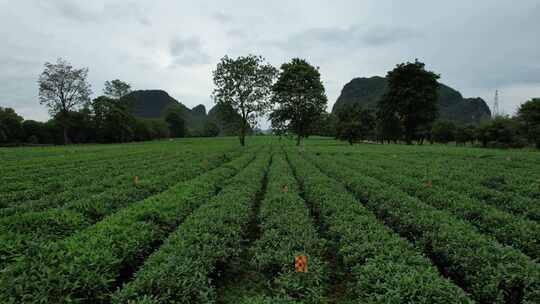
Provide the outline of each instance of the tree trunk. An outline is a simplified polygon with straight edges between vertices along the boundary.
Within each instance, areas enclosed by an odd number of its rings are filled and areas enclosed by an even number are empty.
[[[241,134],[239,138],[241,146],[245,146],[245,135],[243,135]]]
[[[297,140],[296,145],[299,146],[300,145],[301,137],[299,134],[297,137]]]
[[[242,122],[241,127],[240,134],[239,138],[241,146],[245,146],[245,137],[246,129],[245,122],[246,121]]]
[[[348,141],[351,146],[353,145],[353,141],[352,138],[349,138]]]
[[[69,143],[68,130],[67,126],[63,126],[63,141],[64,145],[67,145]]]

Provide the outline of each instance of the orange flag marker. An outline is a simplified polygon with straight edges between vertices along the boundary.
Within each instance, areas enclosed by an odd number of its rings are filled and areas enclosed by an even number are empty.
[[[308,256],[302,255],[295,257],[295,271],[298,272],[308,272],[307,257]]]

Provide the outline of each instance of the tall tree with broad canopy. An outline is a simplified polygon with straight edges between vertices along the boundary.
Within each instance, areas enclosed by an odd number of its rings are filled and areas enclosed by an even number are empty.
[[[122,98],[123,97],[131,92],[131,87],[129,84],[118,79],[113,80],[105,82],[105,86],[103,91],[105,95],[111,98],[118,99]]]
[[[297,145],[300,145],[301,139],[308,136],[325,110],[327,103],[324,86],[320,78],[320,74],[318,70],[303,59],[295,58],[288,63],[282,64],[280,74],[277,81],[272,88],[273,94],[272,101],[276,108],[271,116],[272,125],[284,125],[297,135]]]
[[[64,144],[69,143],[68,131],[69,125],[69,113],[76,110],[90,101],[91,87],[87,80],[88,68],[77,69],[63,59],[59,58],[55,64],[46,62],[44,71],[40,74],[38,82],[39,86],[39,97],[40,103],[47,106],[51,115],[58,118],[63,130]]]
[[[378,112],[386,114],[379,117],[391,119],[397,118],[404,132],[404,137],[407,144],[411,144],[416,135],[417,130],[421,127],[430,127],[431,123],[438,117],[438,108],[437,104],[439,83],[437,81],[441,76],[425,69],[425,64],[417,60],[413,63],[410,62],[399,64],[391,71],[387,72],[388,86],[389,90],[378,103]]]
[[[241,56],[235,59],[226,56],[221,59],[213,73],[213,79],[215,86],[213,93],[213,98],[217,104],[228,106],[241,116],[239,135],[240,145],[245,146],[245,137],[248,129],[255,126],[257,118],[266,114],[271,107],[270,100],[271,90],[272,84],[277,74],[277,69],[265,62],[264,58],[260,56],[250,55],[246,56]]]
[[[517,114],[517,118],[523,125],[524,133],[528,140],[530,142],[535,144],[536,148],[540,149],[540,98],[534,98],[520,105]]]

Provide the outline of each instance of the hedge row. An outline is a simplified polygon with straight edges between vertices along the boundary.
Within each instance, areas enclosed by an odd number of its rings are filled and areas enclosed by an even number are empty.
[[[15,187],[19,185],[21,189],[13,191],[6,189],[0,189],[0,207],[25,207],[29,205],[41,205],[42,209],[51,206],[60,205],[56,198],[59,196],[66,201],[77,199],[75,195],[80,193],[87,195],[105,190],[107,185],[114,186],[110,183],[104,184],[102,179],[96,179],[95,176],[102,176],[109,180],[115,176],[119,176],[117,180],[129,182],[136,175],[142,175],[150,170],[156,170],[171,163],[180,162],[193,158],[200,157],[201,152],[211,151],[216,152],[220,151],[227,152],[232,151],[234,147],[212,144],[207,147],[194,147],[190,149],[172,149],[166,150],[156,143],[157,148],[147,149],[135,154],[130,152],[133,147],[127,146],[124,155],[111,159],[96,161],[91,161],[79,164],[80,158],[78,154],[70,155],[63,158],[64,163],[69,164],[73,162],[78,163],[78,166],[65,168],[53,166],[54,171],[40,162],[36,161],[35,166],[43,176],[28,176],[17,168],[18,176],[24,180],[17,182],[5,182],[8,186]],[[5,215],[6,209],[1,209],[0,215]],[[121,174],[128,178],[122,178]],[[15,211],[23,211],[28,209],[18,210]]]
[[[432,164],[428,167],[423,163],[413,158],[408,157],[404,160],[399,158],[387,158],[381,159],[377,156],[363,155],[365,156],[355,158],[359,161],[365,161],[366,159],[379,159],[382,166],[395,170],[399,170],[404,166],[417,168],[411,174],[417,178],[426,178],[426,174],[435,184],[442,185],[449,190],[462,193],[474,199],[495,207],[501,210],[536,221],[540,221],[540,205],[536,202],[540,199],[537,181],[531,181],[527,183],[528,186],[518,191],[519,193],[512,192],[507,189],[497,189],[499,181],[496,179],[486,177],[483,181],[477,178],[484,172],[489,171],[489,173],[483,173],[487,176],[510,176],[503,168],[499,168],[497,162],[493,163],[490,169],[481,169],[476,166],[473,169],[466,166],[457,165],[455,159],[450,156],[447,160],[447,166],[442,166],[439,170],[437,165]],[[530,194],[526,196],[522,195],[524,191]],[[520,172],[521,176],[525,179],[524,172]],[[460,168],[456,170],[449,170],[449,168]],[[511,185],[516,185],[515,179]],[[513,188],[510,184],[507,188]]]
[[[0,276],[0,299],[2,303],[33,303],[98,302],[107,300],[119,281],[124,279],[125,271],[135,268],[145,256],[155,249],[159,242],[192,212],[213,196],[226,181],[252,160],[253,156],[245,155],[216,169],[189,181],[180,183],[166,191],[123,209],[98,223],[62,241],[31,249],[17,262],[8,266]]]
[[[79,168],[62,169],[58,168],[56,172],[49,172],[44,176],[25,176],[21,173],[22,181],[13,181],[4,186],[0,191],[3,194],[0,200],[0,207],[4,208],[16,206],[31,200],[35,200],[44,198],[49,195],[52,195],[75,189],[79,187],[85,187],[90,183],[99,182],[94,176],[101,176],[118,175],[127,170],[142,169],[150,165],[159,165],[162,158],[166,161],[176,158],[180,158],[184,155],[178,155],[156,156],[151,154],[144,156],[127,156],[117,160],[100,161],[95,163],[81,164]],[[39,163],[35,165],[41,166]]]
[[[449,211],[456,216],[470,222],[482,232],[494,237],[500,242],[520,250],[531,258],[536,259],[540,258],[540,224],[520,217],[509,214],[494,207],[487,205],[460,193],[449,190],[437,183],[427,186],[425,178],[414,177],[417,168],[411,168],[405,163],[398,167],[383,169],[384,161],[345,159],[337,160],[337,164],[357,169],[364,174],[375,178],[383,182],[394,185],[408,194],[419,199],[436,208]],[[466,184],[466,179],[460,182]]]
[[[128,161],[89,171],[81,170],[82,172],[73,171],[68,174],[57,173],[52,179],[47,180],[43,180],[41,185],[33,185],[32,189],[15,192],[6,195],[6,199],[1,202],[0,217],[5,217],[18,213],[22,213],[30,211],[42,211],[51,208],[60,207],[66,203],[75,200],[88,197],[95,195],[119,185],[133,184],[133,180],[134,176],[141,176],[152,175],[153,171],[164,170],[172,163],[179,162],[183,159],[170,156],[166,158],[144,159],[129,159]],[[97,175],[104,178],[96,178]]]
[[[323,174],[315,167],[304,160],[296,152],[289,152],[288,157],[299,181],[303,186],[306,199],[317,209],[332,247],[337,251],[339,260],[350,273],[352,280],[347,284],[350,301],[366,303],[472,303],[463,291],[448,280],[440,276],[437,270],[428,259],[416,252],[415,248],[379,222],[372,213],[365,208],[339,183]]]
[[[71,166],[67,167],[59,165],[57,167],[47,168],[37,159],[34,164],[36,172],[33,173],[26,170],[15,168],[11,169],[13,176],[7,176],[8,174],[0,178],[0,192],[7,195],[0,200],[0,206],[8,205],[8,196],[11,196],[18,192],[23,193],[32,190],[38,186],[52,187],[53,182],[64,176],[72,176],[76,173],[80,173],[82,177],[86,177],[85,173],[104,169],[108,170],[113,169],[118,166],[122,166],[125,164],[139,160],[154,159],[153,155],[127,153],[124,157],[117,159],[108,158],[96,160],[90,160],[84,164],[74,160],[77,164],[76,168]],[[70,164],[69,161],[64,163]]]
[[[215,266],[225,262],[234,255],[238,255],[244,227],[248,224],[250,215],[249,211],[258,193],[261,189],[261,183],[271,156],[268,152],[264,154],[227,184],[220,193],[186,219],[158,250],[149,257],[135,275],[133,280],[127,283],[112,296],[113,303],[143,302],[148,303],[211,303],[215,298],[215,291],[209,276],[219,270]]]
[[[478,232],[474,226],[462,220],[457,219],[445,211],[438,210],[406,194],[397,188],[369,177],[361,175],[358,171],[344,166],[338,166],[331,162],[311,157],[320,169],[341,181],[371,210],[381,219],[401,235],[412,241],[428,255],[443,273],[472,295],[473,299],[481,303],[540,303],[540,267],[528,257],[513,248],[507,247]]]
[[[323,301],[325,283],[323,279],[327,276],[322,258],[325,244],[319,238],[309,210],[300,195],[297,183],[282,153],[277,153],[273,158],[268,177],[268,183],[265,197],[261,204],[259,220],[261,233],[260,238],[255,241],[250,249],[253,257],[251,263],[258,272],[265,274],[276,295],[287,296],[308,303],[319,303]],[[294,267],[294,257],[301,255],[308,256],[308,273],[296,273]]]
[[[0,241],[3,245],[0,249],[0,269],[21,254],[29,247],[39,244],[62,239],[99,221],[105,216],[113,213],[133,203],[144,199],[165,190],[173,184],[190,179],[220,165],[229,160],[230,156],[218,153],[208,155],[204,160],[198,159],[187,160],[179,164],[171,165],[154,172],[149,178],[142,177],[138,184],[134,185],[132,181],[126,184],[120,185],[94,196],[87,197],[83,196],[80,200],[72,201],[60,208],[54,208],[39,212],[28,212],[5,217],[0,219]],[[242,152],[232,152],[231,156],[238,155]]]

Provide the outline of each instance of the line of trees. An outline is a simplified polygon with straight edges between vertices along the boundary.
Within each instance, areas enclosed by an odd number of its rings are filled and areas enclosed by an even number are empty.
[[[185,121],[181,114],[181,109],[170,108],[163,119],[147,119],[135,117],[132,113],[133,100],[127,96],[131,91],[131,86],[127,83],[117,79],[105,82],[103,95],[91,100],[92,89],[88,81],[88,68],[75,68],[65,60],[59,59],[54,63],[45,63],[44,70],[39,77],[38,83],[40,104],[46,106],[52,118],[46,122],[42,122],[31,120],[25,120],[12,109],[0,107],[0,145],[40,144],[97,143],[117,143],[135,141],[143,141],[173,137],[183,137],[187,136]],[[218,136],[219,130],[215,123],[208,122],[197,136]]]
[[[256,128],[257,118],[269,114],[274,133],[281,135],[287,133],[292,133],[296,135],[297,145],[316,130],[316,126],[327,105],[327,99],[318,69],[302,59],[295,58],[281,66],[279,71],[267,62],[261,56],[249,55],[235,58],[223,57],[213,73],[215,87],[213,95],[216,104],[230,108],[241,117],[239,132],[240,145],[245,145],[246,130]]]
[[[402,141],[408,144],[429,142],[465,144],[469,143],[473,145],[477,144],[487,147],[524,147],[530,145],[540,148],[540,98],[532,99],[522,104],[514,117],[500,116],[485,121],[478,125],[459,125],[450,121],[439,120],[439,114],[437,106],[437,92],[439,75],[425,69],[425,64],[417,60],[410,62],[399,64],[387,74],[389,90],[378,103],[376,109],[363,108],[357,104],[351,104],[343,107],[334,115],[329,114],[320,120],[320,126],[318,134],[335,137],[339,139],[348,141],[351,145],[355,142],[363,141],[386,142],[395,142]]]
[[[425,64],[417,60],[400,64],[387,74],[389,89],[378,103],[376,109],[366,109],[357,104],[345,106],[335,115],[325,112],[327,100],[319,69],[303,59],[295,58],[281,65],[279,70],[267,63],[262,56],[250,55],[235,58],[223,57],[213,72],[214,89],[213,98],[216,104],[227,111],[221,111],[220,115],[228,116],[232,126],[237,132],[241,146],[245,144],[245,137],[256,128],[257,118],[269,115],[273,131],[277,135],[293,134],[298,146],[302,139],[314,134],[330,136],[353,143],[365,140],[381,142],[395,142],[402,141],[408,144],[430,142],[473,144],[479,143],[484,146],[507,147],[540,146],[540,99],[533,99],[521,105],[515,117],[496,117],[477,126],[460,126],[452,122],[438,120],[437,96],[439,75],[425,69]],[[173,108],[168,111],[163,119],[143,119],[134,117],[131,110],[130,85],[117,79],[105,83],[104,94],[90,101],[91,87],[87,80],[88,68],[76,69],[60,58],[55,64],[47,63],[39,79],[39,93],[40,103],[47,106],[52,117],[48,122],[26,121],[12,109],[0,107],[0,144],[23,142],[45,144],[100,142],[106,143],[150,140],[160,138],[187,136],[185,122],[180,112]],[[217,136],[220,128],[214,123],[208,122],[197,136]]]

